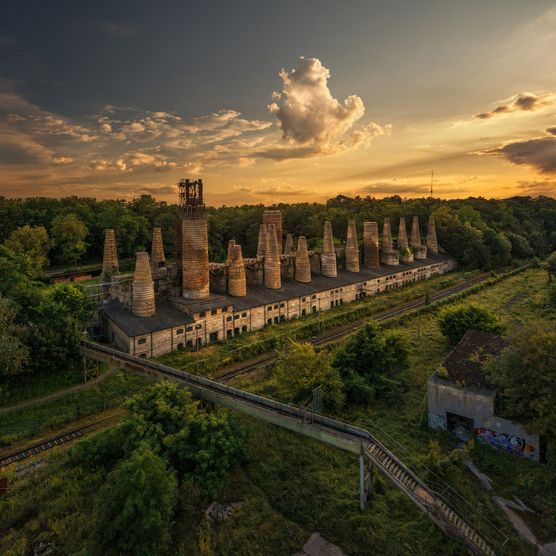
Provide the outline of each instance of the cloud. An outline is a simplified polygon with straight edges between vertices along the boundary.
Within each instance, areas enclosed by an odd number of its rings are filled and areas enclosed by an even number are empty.
[[[177,194],[177,186],[145,186],[147,187],[142,187],[138,190],[141,192],[147,193],[155,195],[173,194]]]
[[[382,181],[369,184],[355,190],[354,193],[358,195],[368,195],[373,196],[378,195],[380,196],[393,194],[400,195],[409,195],[407,194],[423,195],[430,192],[430,183],[419,183],[415,184],[411,183],[387,182]]]
[[[530,112],[539,110],[552,105],[556,102],[556,92],[544,92],[542,93],[520,93],[504,101],[492,110],[476,114],[472,117],[475,119],[489,119],[498,115],[519,112]]]
[[[282,130],[284,138],[293,140],[297,143],[303,145],[310,143],[318,145],[330,144],[347,131],[359,120],[364,116],[365,109],[362,99],[356,95],[350,95],[341,103],[331,95],[328,85],[330,72],[318,59],[300,57],[297,68],[288,72],[282,68],[279,74],[283,82],[283,90],[280,95],[279,104],[275,102],[268,106],[270,112],[275,115]]]
[[[539,195],[556,196],[556,181],[552,180],[548,180],[540,181],[535,180],[533,181],[522,181],[518,182],[517,187],[527,195]]]
[[[65,166],[73,163],[74,161],[75,160],[71,157],[67,156],[62,156],[58,157],[53,157],[52,160],[52,164],[55,166]]]
[[[551,173],[556,172],[556,137],[553,127],[546,129],[546,135],[530,139],[509,141],[497,147],[485,149],[472,154],[487,155],[498,155],[515,164],[520,165],[531,166],[544,173]]]
[[[142,27],[134,23],[129,23],[121,22],[117,23],[112,21],[108,21],[102,26],[102,30],[107,33],[115,36],[124,37],[132,37],[137,36],[142,34]]]

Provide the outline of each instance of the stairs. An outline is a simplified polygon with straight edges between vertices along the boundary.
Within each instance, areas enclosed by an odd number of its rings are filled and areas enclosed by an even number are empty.
[[[488,556],[496,556],[493,548],[490,543],[465,520],[445,502],[441,495],[430,489],[411,471],[404,466],[392,453],[378,443],[370,441],[363,445],[364,454],[377,468],[398,486],[447,533],[460,537],[473,553]]]

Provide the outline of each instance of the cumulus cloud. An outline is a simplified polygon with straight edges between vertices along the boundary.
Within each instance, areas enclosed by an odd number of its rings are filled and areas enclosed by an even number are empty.
[[[551,173],[556,172],[556,138],[555,129],[552,127],[547,129],[544,136],[537,137],[530,139],[509,141],[497,147],[488,149],[484,149],[475,153],[481,155],[498,155],[515,164],[522,165],[531,166],[544,173]]]
[[[73,163],[74,161],[75,160],[71,157],[67,156],[61,156],[57,157],[53,157],[52,160],[52,164],[55,166],[65,166]]]
[[[528,93],[527,92],[517,94],[510,98],[503,101],[492,110],[480,113],[474,115],[474,119],[489,119],[498,115],[519,112],[530,112],[539,110],[552,105],[556,102],[556,92]]]

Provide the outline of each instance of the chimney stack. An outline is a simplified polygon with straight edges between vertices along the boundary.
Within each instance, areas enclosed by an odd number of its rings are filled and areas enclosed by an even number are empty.
[[[276,236],[276,229],[274,223],[267,224],[267,229],[264,264],[264,286],[270,289],[281,289],[281,272],[280,253]]]
[[[323,244],[321,254],[321,272],[324,276],[331,277],[337,277],[337,268],[336,255],[334,245],[331,223],[330,221],[326,221],[324,225],[324,231]]]
[[[263,213],[263,224],[267,224],[267,232],[268,230],[268,226],[272,223],[275,227],[277,244],[279,251],[278,250],[279,256],[282,252],[282,216],[280,210],[265,210]]]
[[[383,225],[383,236],[382,247],[381,260],[384,264],[389,265],[399,265],[399,256],[397,252],[393,250],[392,236],[391,234],[390,219],[385,217]]]
[[[209,287],[208,235],[208,228],[207,219],[204,213],[196,213],[192,211],[192,214],[185,214],[181,221],[182,231],[182,246],[181,255],[182,259],[183,297],[187,299],[204,299],[210,296]]]
[[[226,262],[229,264],[230,263],[232,259],[233,251],[234,247],[236,244],[234,239],[230,239],[228,243],[228,247],[227,258]]]
[[[428,224],[427,236],[426,240],[427,248],[428,252],[435,254],[438,254],[438,244],[436,235],[436,231],[434,215],[432,213],[429,217]]]
[[[264,224],[260,224],[259,229],[258,243],[257,254],[257,258],[264,257],[266,248],[267,226]]]
[[[398,235],[397,246],[400,253],[400,260],[404,262],[413,262],[414,260],[413,252],[409,248],[406,226],[406,222],[404,217],[400,217]]]
[[[349,220],[347,230],[347,234],[345,254],[346,266],[347,271],[356,273],[360,272],[359,249],[355,220]]]
[[[235,297],[242,297],[247,294],[246,277],[245,269],[242,254],[241,245],[234,245],[232,251],[228,269],[228,294]]]
[[[152,242],[151,255],[151,267],[153,272],[157,271],[161,267],[165,265],[165,259],[161,228],[159,227],[154,227],[153,230]]]
[[[136,262],[132,288],[132,312],[135,316],[142,317],[149,317],[155,315],[155,306],[154,287],[148,253],[146,252],[136,253]]]
[[[412,228],[410,244],[415,259],[420,260],[425,259],[427,255],[427,250],[426,246],[422,244],[420,231],[419,220],[418,216],[414,216],[412,223]]]
[[[363,236],[364,246],[364,265],[369,268],[380,268],[379,238],[378,225],[376,222],[364,222]]]
[[[114,229],[105,229],[105,236],[103,256],[102,272],[103,276],[108,277],[119,272],[116,242]]]
[[[295,255],[296,250],[295,249],[294,243],[293,236],[292,234],[287,234],[285,244],[284,250],[284,254],[288,256],[292,256]]]
[[[298,239],[296,256],[295,261],[295,272],[294,279],[299,282],[304,283],[311,283],[311,273],[309,255],[305,236],[299,236]]]

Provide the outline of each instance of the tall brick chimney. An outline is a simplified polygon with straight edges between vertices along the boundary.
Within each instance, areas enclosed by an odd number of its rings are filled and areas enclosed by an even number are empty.
[[[280,255],[282,252],[282,216],[280,210],[265,210],[263,213],[263,224],[266,224],[268,230],[268,225],[272,223],[275,226],[277,243]]]
[[[416,214],[413,218],[412,225],[411,239],[410,243],[412,248],[414,248],[422,246],[419,222],[419,218]]]
[[[266,246],[267,226],[264,224],[260,224],[259,229],[258,241],[257,254],[257,258],[264,257],[265,253]]]
[[[337,263],[331,224],[331,221],[326,221],[324,225],[324,232],[322,249],[321,254],[321,272],[324,276],[331,277],[337,277]]]
[[[359,249],[355,220],[349,220],[347,230],[347,234],[345,254],[345,267],[348,272],[360,272]]]
[[[105,235],[103,255],[102,273],[104,277],[108,277],[119,272],[116,242],[114,229],[105,229]]]
[[[163,243],[162,238],[162,232],[160,227],[154,227],[153,230],[152,241],[151,256],[150,260],[152,271],[154,272],[165,265],[165,259]]]
[[[381,256],[381,262],[387,265],[399,265],[399,256],[398,252],[394,251],[392,239],[390,219],[385,217],[383,225],[383,236]]]
[[[413,252],[410,249],[407,235],[406,222],[404,217],[400,217],[397,244],[400,260],[404,262],[413,262],[414,260]]]
[[[379,237],[378,224],[375,222],[364,222],[363,234],[364,248],[364,265],[369,268],[379,268],[380,264],[379,241]]]
[[[280,253],[276,236],[276,229],[274,223],[267,224],[267,229],[264,264],[264,286],[270,289],[281,289],[281,272]]]
[[[284,254],[290,256],[296,255],[295,254],[296,250],[295,249],[294,243],[293,236],[292,234],[287,234],[284,249]]]
[[[235,247],[236,243],[234,239],[230,239],[228,243],[227,260],[226,262],[229,263],[231,262],[233,253],[234,245]]]
[[[297,249],[295,261],[295,270],[294,279],[299,282],[304,283],[311,283],[311,272],[310,263],[306,240],[305,236],[298,236]]]
[[[429,217],[426,241],[427,247],[429,253],[438,254],[438,245],[436,233],[436,229],[434,216],[432,213]]]
[[[154,287],[148,253],[146,252],[136,253],[136,262],[132,288],[132,312],[135,316],[142,317],[149,317],[155,315],[155,306]]]
[[[204,299],[210,296],[209,285],[208,234],[208,226],[203,195],[203,186],[201,178],[195,181],[184,179],[178,183],[179,189],[180,205],[182,210],[181,225],[181,245],[182,296],[187,299]]]
[[[246,277],[245,269],[242,254],[242,250],[240,245],[233,245],[232,252],[228,270],[228,294],[235,297],[242,297],[247,294]]]

